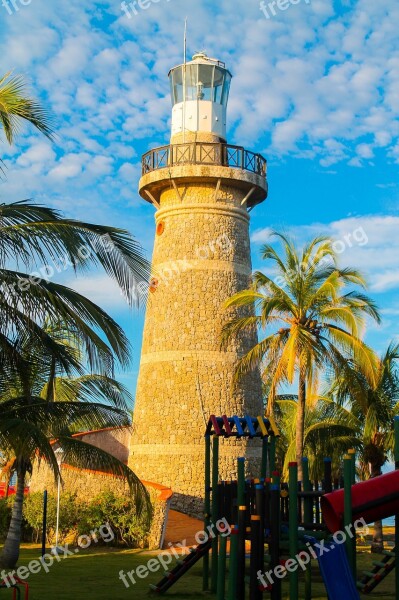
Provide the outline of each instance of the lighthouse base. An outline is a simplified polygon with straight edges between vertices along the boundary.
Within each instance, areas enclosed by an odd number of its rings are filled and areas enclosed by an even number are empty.
[[[175,444],[171,445],[159,444],[137,445],[133,443],[130,448],[130,456],[129,465],[142,480],[150,480],[171,488],[173,492],[171,503],[172,508],[188,515],[202,518],[204,509],[203,504],[205,484],[204,444]],[[260,439],[252,440],[235,440],[229,439],[220,445],[220,480],[233,480],[237,478],[237,457],[246,457],[247,477],[258,477],[260,472],[261,456],[261,443]],[[165,470],[165,464],[170,464],[170,469]]]

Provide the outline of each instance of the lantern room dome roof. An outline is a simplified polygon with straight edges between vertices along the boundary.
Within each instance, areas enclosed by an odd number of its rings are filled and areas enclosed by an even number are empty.
[[[192,60],[186,63],[186,65],[195,65],[197,64],[213,66],[217,66],[225,70],[229,73],[230,77],[232,77],[231,73],[226,67],[224,62],[214,58],[208,57],[206,53],[201,51],[193,55]],[[169,72],[168,76],[170,76],[170,73],[176,69],[180,68],[185,65],[184,63],[172,68]]]

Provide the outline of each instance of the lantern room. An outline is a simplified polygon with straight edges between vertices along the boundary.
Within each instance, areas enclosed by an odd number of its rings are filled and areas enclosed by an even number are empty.
[[[226,140],[226,117],[229,92],[232,74],[225,68],[225,64],[215,59],[210,58],[204,53],[200,53],[193,56],[192,61],[176,67],[169,72],[169,77],[171,86],[172,110],[172,137],[177,134],[186,132],[207,132]]]

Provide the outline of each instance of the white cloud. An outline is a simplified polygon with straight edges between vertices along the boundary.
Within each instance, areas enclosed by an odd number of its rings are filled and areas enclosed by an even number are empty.
[[[335,248],[339,254],[341,266],[351,266],[359,269],[367,276],[370,292],[379,293],[399,288],[399,238],[397,234],[399,227],[399,217],[371,215],[360,217],[350,217],[325,224],[320,222],[301,226],[289,227],[286,233],[294,237],[298,244],[302,244],[317,235],[325,235],[336,241]],[[274,241],[270,236],[271,231],[268,227],[254,232],[251,238],[252,242],[258,244]]]
[[[112,309],[114,311],[124,308],[128,309],[128,306],[118,286],[111,278],[106,275],[93,275],[89,276],[79,276],[78,278],[67,281],[64,285],[75,290],[102,308],[106,310]]]
[[[58,163],[54,168],[50,170],[49,177],[55,180],[63,180],[71,178],[75,178],[82,173],[84,164],[90,156],[85,153],[79,153],[77,154],[68,154],[63,156]]]
[[[52,163],[56,156],[54,151],[49,142],[40,141],[38,142],[33,142],[33,144],[27,148],[27,150],[21,153],[16,162],[16,163],[22,167],[28,167],[34,164],[39,163]]]
[[[374,155],[373,150],[371,145],[363,143],[358,145],[355,149],[359,157],[366,159],[372,158]]]

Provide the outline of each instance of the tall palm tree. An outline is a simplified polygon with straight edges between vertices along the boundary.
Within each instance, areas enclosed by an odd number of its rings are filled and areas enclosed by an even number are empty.
[[[394,418],[399,412],[399,344],[392,341],[381,357],[379,368],[375,382],[371,384],[363,372],[360,366],[354,362],[350,363],[345,375],[337,376],[330,391],[341,405],[348,404],[354,416],[362,423],[362,450],[359,457],[360,461],[360,472],[366,479],[381,475],[383,466],[389,458],[393,459],[394,441]],[[375,525],[372,546],[372,552],[383,552],[383,530],[381,521],[377,521]]]
[[[29,334],[21,343],[21,353],[25,360],[25,370],[0,375],[0,448],[15,457],[10,469],[17,473],[17,490],[13,505],[11,522],[0,562],[3,568],[13,568],[18,560],[24,495],[27,475],[32,472],[32,464],[39,458],[44,459],[57,478],[59,473],[55,450],[61,446],[65,461],[78,467],[106,471],[127,481],[135,498],[139,512],[146,508],[149,515],[148,496],[142,484],[128,467],[104,451],[72,436],[76,431],[109,427],[124,427],[128,425],[132,398],[123,385],[105,375],[87,373],[74,378],[67,377],[60,366],[54,364],[54,354],[47,351]],[[76,335],[56,329],[52,332],[57,344],[67,346],[75,358],[82,358],[83,354]],[[46,324],[45,330],[53,329]]]
[[[24,484],[33,460],[37,456],[44,457],[55,474],[59,475],[52,440],[58,439],[70,464],[102,468],[127,480],[139,501],[148,499],[139,481],[127,467],[103,451],[71,437],[71,433],[76,426],[93,429],[108,425],[121,426],[127,424],[127,413],[121,401],[123,394],[111,384],[115,361],[126,367],[129,362],[129,345],[125,334],[113,319],[91,301],[71,289],[51,281],[46,269],[50,261],[57,271],[66,263],[76,272],[84,272],[90,266],[100,266],[116,280],[130,305],[138,301],[137,284],[148,279],[149,265],[143,255],[141,247],[127,231],[63,218],[58,211],[26,201],[0,205],[0,380],[5,383],[0,401],[0,447],[7,453],[14,455],[18,482],[11,523],[2,558],[3,565],[12,569],[18,558]],[[21,119],[27,120],[48,137],[52,137],[52,125],[48,113],[36,102],[26,95],[23,80],[8,74],[0,80],[0,126],[4,129],[7,141],[11,144]],[[79,340],[87,363],[89,376],[96,372],[101,380],[89,383],[83,366],[74,348],[62,343],[55,333],[47,331],[44,324],[49,320],[60,328],[68,330]],[[91,400],[91,392],[101,389],[103,394],[110,392],[111,405],[92,402],[75,402],[79,395]],[[43,368],[47,368],[45,396],[38,394],[37,385],[43,382]],[[60,380],[59,373],[78,376],[72,385]],[[68,402],[54,402],[57,387],[62,389]],[[34,352],[26,352],[27,339]],[[30,271],[44,269],[44,275]]]
[[[53,134],[53,126],[52,119],[48,111],[43,108],[42,105],[28,95],[25,80],[21,75],[13,75],[9,72],[0,78],[0,125],[3,129],[7,140],[10,144],[13,143],[15,135],[18,132],[21,120],[27,121],[34,125],[37,129],[52,140]]]
[[[328,369],[339,372],[346,369],[348,360],[354,356],[371,384],[375,383],[378,366],[378,359],[370,348],[362,341],[361,337],[367,315],[379,322],[378,310],[371,299],[358,290],[347,290],[348,286],[365,287],[365,280],[358,271],[350,268],[341,269],[337,265],[337,256],[330,239],[323,237],[316,237],[300,251],[291,240],[282,234],[274,233],[282,244],[283,254],[279,255],[270,243],[262,247],[262,257],[267,263],[266,268],[275,270],[273,276],[258,271],[254,274],[252,287],[236,294],[226,302],[226,308],[247,309],[247,315],[235,314],[225,325],[222,335],[223,344],[241,330],[260,330],[262,339],[239,360],[235,375],[236,379],[261,366],[264,381],[269,385],[268,411],[273,411],[274,400],[279,386],[296,382],[298,387],[298,407],[296,419],[296,459],[298,463],[299,478],[302,478],[302,465],[306,403],[312,403],[316,397],[320,375]]]

